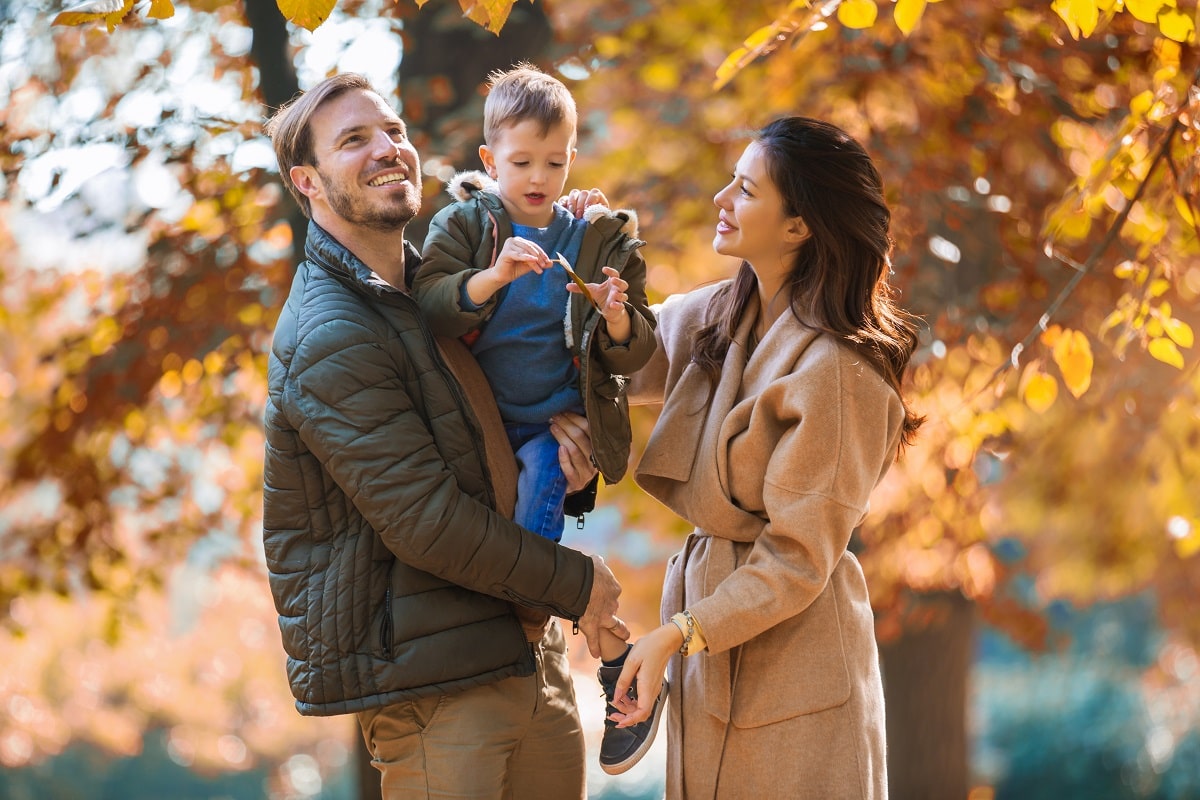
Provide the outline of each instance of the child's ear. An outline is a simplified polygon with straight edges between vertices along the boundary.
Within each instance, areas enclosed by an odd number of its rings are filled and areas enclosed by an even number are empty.
[[[497,173],[494,155],[487,144],[479,146],[479,156],[489,177],[493,179],[497,179]]]

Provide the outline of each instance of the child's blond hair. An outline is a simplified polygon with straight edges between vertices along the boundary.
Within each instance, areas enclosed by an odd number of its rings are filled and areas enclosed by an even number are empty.
[[[561,81],[543,72],[532,64],[523,61],[506,71],[494,71],[489,76],[489,92],[485,101],[484,120],[484,141],[492,147],[503,129],[531,119],[537,123],[543,137],[552,127],[565,123],[571,127],[573,144],[577,122],[576,106],[571,93]]]

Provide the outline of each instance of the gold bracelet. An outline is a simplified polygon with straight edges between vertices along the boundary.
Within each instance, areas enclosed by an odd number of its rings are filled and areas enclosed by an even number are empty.
[[[695,621],[690,612],[686,610],[675,614],[671,617],[671,621],[677,626],[684,637],[684,640],[678,652],[684,656],[689,655],[690,648],[692,643],[695,632]]]

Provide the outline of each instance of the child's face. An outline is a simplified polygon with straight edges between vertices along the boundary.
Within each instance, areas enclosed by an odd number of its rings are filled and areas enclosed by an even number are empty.
[[[539,124],[532,120],[526,120],[502,129],[492,146],[482,145],[479,152],[488,175],[498,182],[501,201],[515,224],[539,227],[546,227],[553,218],[553,204],[562,194],[570,167],[576,155],[573,126],[565,122],[552,127],[542,137]]]

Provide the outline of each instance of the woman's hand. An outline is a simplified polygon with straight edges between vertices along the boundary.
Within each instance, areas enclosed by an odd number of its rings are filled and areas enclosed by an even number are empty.
[[[565,207],[575,218],[579,219],[583,217],[584,210],[589,206],[598,204],[609,208],[609,202],[603,192],[596,187],[589,190],[573,189],[558,200],[559,204]]]
[[[684,641],[683,635],[675,624],[667,623],[641,637],[627,654],[624,666],[616,684],[613,703],[619,709],[608,717],[620,728],[628,727],[648,719],[658,696],[667,665],[671,657],[678,652]],[[637,701],[628,698],[628,690],[636,681]]]
[[[592,455],[592,448],[587,418],[572,412],[565,412],[550,418],[550,431],[559,444],[559,463],[567,481],[566,494],[572,494],[586,487],[596,475],[598,471]]]

